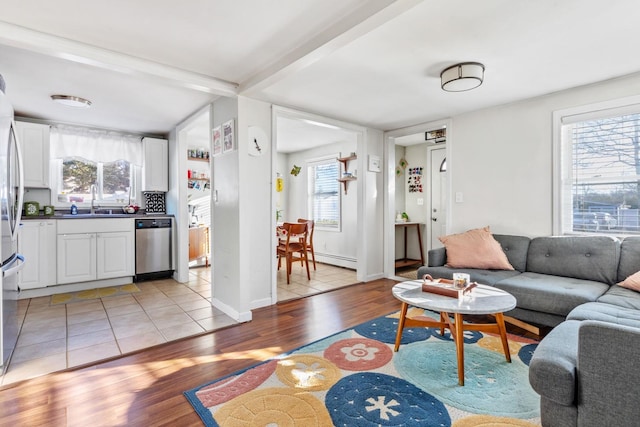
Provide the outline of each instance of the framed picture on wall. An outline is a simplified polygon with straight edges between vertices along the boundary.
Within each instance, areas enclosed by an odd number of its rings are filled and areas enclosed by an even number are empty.
[[[213,148],[213,156],[217,156],[221,154],[222,154],[222,143],[221,130],[221,126],[217,126],[212,130]]]
[[[222,124],[222,133],[223,153],[226,153],[235,150],[234,122],[234,120],[230,120]]]

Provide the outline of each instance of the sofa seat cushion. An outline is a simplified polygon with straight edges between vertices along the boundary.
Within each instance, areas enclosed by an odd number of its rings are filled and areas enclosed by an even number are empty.
[[[616,285],[610,287],[608,291],[597,300],[599,302],[616,305],[617,306],[633,309],[640,310],[640,293],[636,291]]]
[[[640,310],[629,308],[625,308],[615,305],[598,302],[593,302],[579,305],[567,315],[567,320],[593,320],[622,325],[640,328]]]
[[[564,316],[580,304],[595,301],[608,290],[609,286],[603,283],[593,281],[528,272],[519,275],[504,279],[494,284],[494,286],[510,293],[516,298],[518,307],[526,309]]]
[[[576,396],[576,370],[580,321],[569,320],[562,323],[555,328],[540,342],[531,359],[529,369],[529,380],[532,387],[538,394],[559,404],[567,406],[574,405]]]

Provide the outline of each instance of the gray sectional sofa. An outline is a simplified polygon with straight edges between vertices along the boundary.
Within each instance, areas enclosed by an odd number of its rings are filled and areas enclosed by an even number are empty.
[[[640,312],[640,293],[617,285],[621,281],[640,270],[640,237],[628,237],[622,240],[606,236],[579,236],[529,237],[495,234],[494,238],[499,242],[514,270],[453,269],[446,266],[446,250],[442,248],[429,251],[428,264],[417,271],[419,279],[428,273],[433,277],[452,278],[453,272],[465,272],[471,274],[471,280],[491,285],[509,292],[517,298],[517,307],[504,314],[525,322],[554,327],[540,342],[530,363],[530,384],[541,395],[541,417],[543,426],[640,426],[640,406],[637,392],[640,388]]]

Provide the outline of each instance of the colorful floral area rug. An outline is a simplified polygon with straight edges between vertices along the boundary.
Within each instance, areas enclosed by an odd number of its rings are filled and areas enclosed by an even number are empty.
[[[512,364],[506,361],[499,337],[475,331],[465,331],[465,386],[458,386],[456,347],[447,330],[443,336],[434,328],[405,328],[399,352],[393,351],[398,322],[398,312],[362,324],[245,370],[185,392],[187,398],[207,426],[350,426],[455,426],[459,427],[498,426],[531,426],[540,425],[538,396],[528,384],[528,363],[537,345],[536,341],[512,335],[508,335]],[[420,309],[411,309],[410,316],[425,315],[438,316]]]

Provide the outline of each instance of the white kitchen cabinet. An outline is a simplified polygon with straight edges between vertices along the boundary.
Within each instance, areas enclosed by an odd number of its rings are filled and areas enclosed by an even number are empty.
[[[96,280],[96,233],[87,233],[85,234],[65,234],[57,236],[57,246],[58,250],[57,265],[57,283],[62,284],[87,281]]]
[[[18,252],[25,256],[26,261],[23,269],[18,274],[19,286],[20,290],[42,288],[56,284],[56,220],[30,220],[24,221],[20,230],[18,240]]]
[[[143,138],[144,166],[142,191],[147,191],[168,192],[168,141],[164,139],[150,138]]]
[[[24,183],[25,187],[38,188],[50,188],[50,170],[49,166],[50,158],[50,126],[44,124],[16,121],[16,130],[21,147],[24,161]]]
[[[133,235],[131,232],[112,232],[110,233],[98,233],[96,242],[97,244],[96,252],[97,260],[97,279],[102,279],[134,275],[134,267],[133,246],[134,248]]]
[[[100,280],[134,275],[134,235],[132,219],[116,218],[111,219],[102,218],[98,219],[71,219],[58,221],[57,246],[58,250],[57,273],[57,284],[63,284]]]

